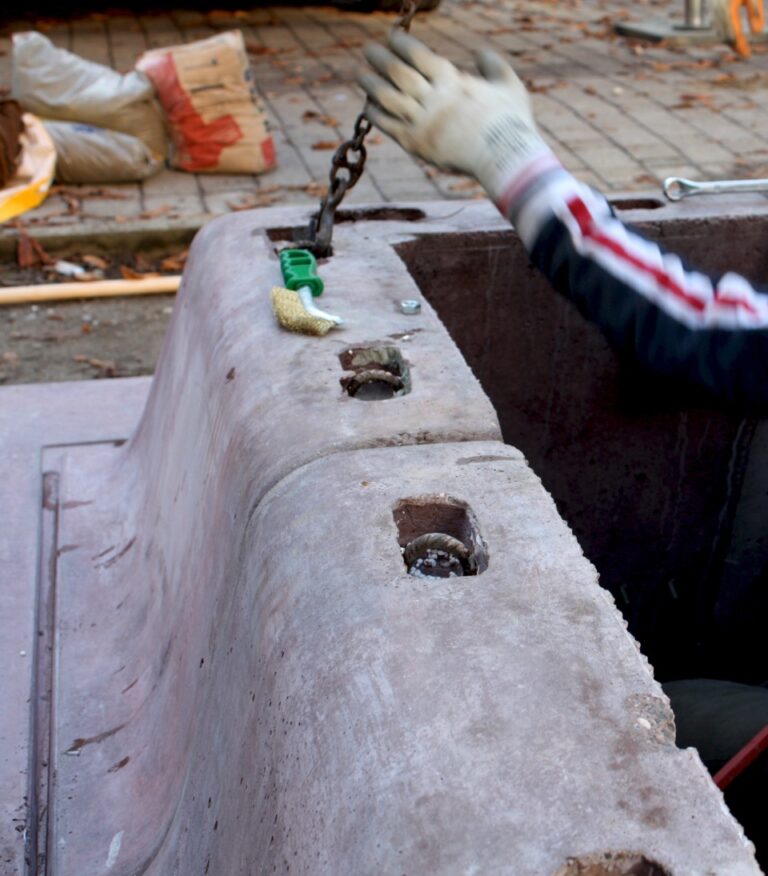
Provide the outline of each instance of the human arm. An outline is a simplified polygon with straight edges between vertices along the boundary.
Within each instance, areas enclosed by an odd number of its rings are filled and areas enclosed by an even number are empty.
[[[716,280],[684,266],[681,259],[624,226],[613,214],[606,200],[568,175],[536,130],[525,88],[509,66],[492,53],[480,53],[477,62],[483,77],[466,75],[407,35],[394,33],[388,47],[368,46],[365,54],[375,71],[360,78],[372,102],[366,112],[371,120],[410,151],[439,166],[468,173],[478,179],[504,215],[513,222],[532,259],[560,292],[573,301],[583,315],[599,325],[613,347],[658,373],[689,380],[731,401],[750,407],[768,407],[768,296],[732,272]]]

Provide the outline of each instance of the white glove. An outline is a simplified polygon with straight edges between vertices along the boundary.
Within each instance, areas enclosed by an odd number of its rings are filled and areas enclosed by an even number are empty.
[[[476,53],[476,63],[483,78],[466,74],[401,30],[393,30],[389,38],[389,49],[376,43],[365,46],[365,57],[377,73],[363,73],[358,81],[371,99],[364,112],[371,122],[396,140],[403,148],[444,169],[459,171],[475,177],[500,207],[509,208],[509,195],[524,169],[541,158],[547,164],[558,163],[536,129],[526,89],[514,71],[496,54],[487,50]]]

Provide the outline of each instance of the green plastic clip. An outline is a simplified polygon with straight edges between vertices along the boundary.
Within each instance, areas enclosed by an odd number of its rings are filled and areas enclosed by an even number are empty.
[[[287,288],[291,290],[296,290],[302,287],[308,287],[314,297],[320,296],[324,289],[324,283],[317,273],[317,261],[310,251],[303,249],[284,249],[279,253],[279,257],[284,281]]]

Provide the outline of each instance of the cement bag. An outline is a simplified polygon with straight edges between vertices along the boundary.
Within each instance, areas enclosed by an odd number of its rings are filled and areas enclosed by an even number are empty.
[[[24,113],[22,117],[24,129],[20,137],[21,147],[21,154],[14,177],[9,181],[7,187],[0,191],[0,222],[4,222],[37,206],[46,198],[53,179],[55,159],[55,149],[52,141],[41,121],[28,113]]]
[[[143,140],[158,158],[164,158],[168,151],[162,115],[155,101],[151,82],[141,72],[133,71],[123,76],[109,68],[83,59],[67,51],[56,48],[42,33],[26,32],[13,35],[12,80],[12,95],[26,110],[48,119],[82,122],[136,136]]]
[[[46,122],[45,126],[55,146],[57,155],[55,174],[57,181],[72,183],[112,183],[140,181],[155,173],[162,167],[162,163],[140,139],[126,134],[77,122]]]
[[[265,116],[252,86],[253,78],[241,31],[230,31],[202,41],[150,51],[141,56],[137,65],[152,81],[166,116],[172,145],[171,164],[177,168],[191,172],[259,173],[274,167],[276,163],[273,139],[268,133]]]

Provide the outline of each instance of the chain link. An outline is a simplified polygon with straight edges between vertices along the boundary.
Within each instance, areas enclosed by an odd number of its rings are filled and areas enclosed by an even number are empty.
[[[404,0],[395,26],[400,27],[406,31],[409,31],[412,20],[419,8],[419,0]]]
[[[318,213],[311,221],[309,229],[308,240],[296,242],[293,246],[309,249],[317,257],[321,258],[331,256],[331,242],[336,210],[348,191],[357,183],[363,172],[367,155],[364,141],[373,126],[366,116],[365,107],[356,119],[352,138],[342,143],[332,157],[328,191],[321,201]],[[419,6],[419,0],[404,0],[395,26],[408,31]]]

